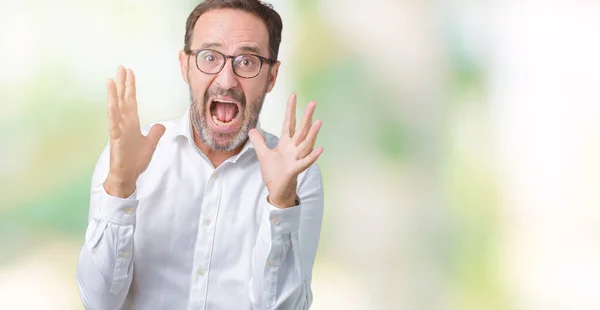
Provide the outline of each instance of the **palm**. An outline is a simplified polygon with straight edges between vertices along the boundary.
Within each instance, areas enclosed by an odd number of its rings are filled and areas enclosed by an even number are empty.
[[[293,193],[295,199],[295,189],[297,176],[317,160],[323,151],[322,147],[314,149],[315,140],[322,123],[319,119],[312,124],[312,117],[316,105],[314,102],[310,102],[307,107],[300,125],[296,131],[295,120],[296,97],[293,93],[288,100],[288,105],[281,136],[278,145],[275,149],[269,149],[266,145],[262,136],[258,130],[254,129],[250,132],[250,138],[255,147],[260,165],[263,180],[269,191],[270,198],[276,202],[289,199]]]
[[[144,172],[148,166],[160,137],[164,134],[165,128],[161,125],[154,125],[147,136],[142,135],[140,128],[140,124],[137,107],[135,81],[135,77],[132,71],[119,66],[116,82],[110,79],[108,83],[108,118],[110,141],[110,174],[120,180],[135,183],[140,174]]]

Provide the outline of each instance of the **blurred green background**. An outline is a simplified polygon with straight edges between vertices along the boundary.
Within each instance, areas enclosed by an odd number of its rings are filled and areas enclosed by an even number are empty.
[[[313,279],[314,309],[457,309],[461,310],[528,309],[600,309],[600,227],[600,145],[600,73],[599,3],[593,2],[416,1],[273,0],[284,21],[280,75],[273,93],[267,97],[260,120],[265,129],[279,134],[287,96],[296,90],[300,103],[317,100],[317,114],[324,122],[318,143],[326,149],[319,162],[323,171],[326,193],[326,213]],[[69,0],[0,0],[0,309],[82,309],[75,280],[77,258],[87,223],[89,184],[93,167],[107,140],[105,80],[122,64],[136,71],[141,123],[181,117],[189,102],[187,88],[180,76],[177,53],[182,48],[186,17],[198,1],[141,0],[88,2]]]

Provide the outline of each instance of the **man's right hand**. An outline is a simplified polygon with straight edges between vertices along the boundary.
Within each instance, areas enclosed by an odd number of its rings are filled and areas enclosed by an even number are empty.
[[[108,80],[108,122],[110,141],[110,168],[104,187],[108,194],[116,197],[127,198],[135,191],[137,179],[147,168],[158,143],[165,131],[165,126],[158,124],[154,125],[146,137],[141,133],[136,98],[135,77],[132,70],[119,66],[115,82],[112,78]]]

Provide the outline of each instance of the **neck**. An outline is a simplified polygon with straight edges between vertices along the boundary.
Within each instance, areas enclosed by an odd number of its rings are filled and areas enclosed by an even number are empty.
[[[240,144],[237,148],[233,150],[228,152],[216,151],[204,143],[199,137],[196,130],[192,130],[193,132],[193,139],[195,144],[201,152],[205,154],[209,160],[213,165],[216,168],[229,158],[230,158],[240,153],[244,146],[244,143]]]

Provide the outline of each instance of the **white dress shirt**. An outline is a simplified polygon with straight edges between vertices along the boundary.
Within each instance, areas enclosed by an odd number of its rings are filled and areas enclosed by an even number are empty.
[[[268,191],[262,180],[259,164],[253,145],[248,140],[240,153],[228,159],[216,169],[207,158],[194,144],[188,110],[181,119],[161,122],[166,128],[147,170],[138,178],[136,191],[127,200],[111,196],[102,187],[109,170],[109,150],[107,146],[98,161],[92,178],[88,228],[78,262],[77,280],[82,300],[86,308],[95,310],[132,309],[148,310],[157,309],[174,310],[183,309],[308,309],[312,302],[311,275],[319,239],[323,212],[323,186],[319,168],[315,164],[299,175],[297,192],[301,202],[298,206],[285,209],[276,208],[267,202]],[[278,137],[261,130],[269,147],[274,148],[278,142]],[[142,131],[146,134],[151,126],[145,126]]]

